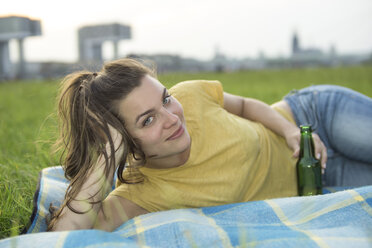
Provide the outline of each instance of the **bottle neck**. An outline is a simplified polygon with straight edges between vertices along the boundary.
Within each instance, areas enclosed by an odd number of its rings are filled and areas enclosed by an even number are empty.
[[[301,133],[300,152],[300,156],[303,157],[314,157],[315,152],[314,151],[314,145],[311,132],[303,132]]]

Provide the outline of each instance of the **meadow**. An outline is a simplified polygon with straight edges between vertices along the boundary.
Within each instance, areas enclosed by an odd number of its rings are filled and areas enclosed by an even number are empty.
[[[59,80],[49,81],[16,81],[0,83],[0,229],[0,239],[16,235],[27,225],[32,211],[33,195],[37,185],[39,171],[43,168],[60,164],[58,154],[51,154],[51,148],[56,138],[58,128],[57,124],[55,103],[59,86]],[[159,75],[159,80],[169,87],[180,81],[195,79],[220,80],[226,92],[259,99],[269,104],[278,101],[291,90],[305,87],[314,84],[336,84],[351,88],[372,97],[372,66],[359,66],[354,67],[322,68],[273,70],[229,72],[219,73],[172,73]]]

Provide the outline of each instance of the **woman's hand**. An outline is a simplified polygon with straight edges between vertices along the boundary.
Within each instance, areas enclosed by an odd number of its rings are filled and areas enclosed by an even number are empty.
[[[293,153],[293,157],[297,158],[299,157],[300,149],[300,143],[301,137],[300,130],[297,128],[287,132],[285,136],[286,141],[289,147],[294,151]],[[312,135],[314,143],[315,154],[316,158],[320,160],[321,162],[322,170],[322,174],[326,168],[327,154],[327,150],[324,144],[316,133],[312,133]]]
[[[288,145],[294,152],[293,156],[298,158],[300,147],[300,130],[297,126],[290,122],[271,107],[265,103],[255,99],[249,98],[245,98],[237,96],[224,92],[224,108],[231,113],[247,119],[261,123],[275,133],[285,138]],[[322,170],[326,168],[327,154],[326,149],[323,143],[317,134],[313,133],[313,136],[315,148],[315,154],[317,158],[321,160]],[[281,101],[273,105],[290,112],[290,109],[288,105],[285,101]]]
[[[89,168],[87,175],[79,191],[76,195],[69,203],[72,208],[63,205],[60,216],[52,227],[52,230],[56,231],[80,229],[89,229],[94,227],[97,222],[97,218],[102,219],[103,214],[102,205],[106,197],[111,190],[116,167],[106,168],[106,158],[102,153],[97,159],[94,165]],[[115,156],[115,164],[123,155],[124,146],[122,144],[122,136],[116,129],[109,125],[109,131],[112,139]],[[106,142],[106,152],[110,160],[111,148],[110,142]],[[109,170],[108,177],[106,172],[107,168]],[[101,132],[100,135],[104,136]]]

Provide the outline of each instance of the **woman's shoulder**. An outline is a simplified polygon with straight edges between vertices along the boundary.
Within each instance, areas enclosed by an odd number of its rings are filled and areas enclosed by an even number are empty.
[[[220,82],[217,80],[205,80],[200,79],[196,80],[189,80],[180,82],[175,85],[170,89],[171,91],[176,90],[194,90],[199,88],[200,89],[207,89],[211,87],[217,87],[220,85],[222,86]]]
[[[184,98],[197,97],[204,96],[211,99],[220,104],[223,102],[223,88],[221,83],[217,80],[187,80],[189,81],[184,81],[177,84],[172,87],[169,91],[172,94],[177,98]]]

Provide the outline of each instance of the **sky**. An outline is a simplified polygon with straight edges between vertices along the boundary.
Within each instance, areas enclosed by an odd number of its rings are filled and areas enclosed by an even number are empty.
[[[173,54],[205,60],[213,58],[216,50],[232,58],[257,57],[260,53],[268,57],[285,57],[290,55],[290,44],[293,33],[297,32],[302,48],[319,48],[326,52],[333,46],[339,54],[362,53],[372,53],[372,0],[182,0],[71,0],[58,1],[42,0],[3,0],[0,9],[0,16],[19,15],[42,20],[42,36],[28,37],[25,41],[25,58],[29,61],[55,61],[76,62],[78,58],[77,31],[80,27],[97,24],[116,23],[130,25],[132,30],[132,39],[119,42],[119,55],[125,56],[131,53],[152,54],[162,53]],[[113,52],[112,45],[107,42],[103,44],[104,59],[111,59]],[[12,61],[17,58],[17,44],[13,39],[10,43]]]

